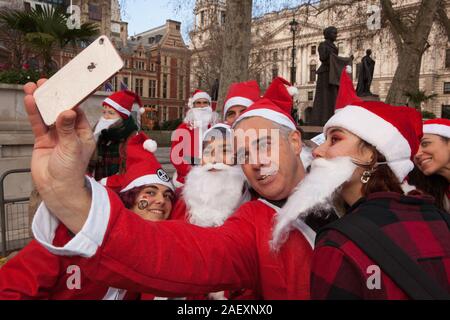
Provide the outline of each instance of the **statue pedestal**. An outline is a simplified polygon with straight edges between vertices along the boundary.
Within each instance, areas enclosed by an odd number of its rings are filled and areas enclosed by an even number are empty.
[[[362,96],[358,97],[360,98],[364,101],[381,101],[378,95],[369,95],[367,96]]]

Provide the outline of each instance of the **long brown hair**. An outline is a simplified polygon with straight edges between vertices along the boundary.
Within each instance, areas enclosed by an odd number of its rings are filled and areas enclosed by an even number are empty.
[[[362,186],[362,192],[363,196],[367,196],[372,193],[379,192],[394,192],[402,194],[404,193],[401,187],[401,183],[387,164],[377,165],[375,163],[382,162],[386,162],[386,158],[373,146],[366,142],[361,140],[360,148],[367,148],[373,152],[373,157],[371,162],[367,166],[367,170],[372,170],[370,178],[368,182]]]

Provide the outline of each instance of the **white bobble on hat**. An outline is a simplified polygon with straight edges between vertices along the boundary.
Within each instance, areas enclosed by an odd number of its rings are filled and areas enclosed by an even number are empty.
[[[287,92],[288,90],[289,95],[293,97],[298,95],[299,93],[299,92],[298,88],[294,86],[291,86],[287,88]]]
[[[153,153],[154,152],[157,150],[157,143],[156,141],[151,139],[146,139],[143,144],[143,148],[148,151]]]
[[[145,112],[145,108],[141,107],[140,109],[139,107],[139,112],[140,114],[144,114]]]
[[[349,74],[353,73],[352,72],[352,66],[348,65],[346,67],[346,72]]]

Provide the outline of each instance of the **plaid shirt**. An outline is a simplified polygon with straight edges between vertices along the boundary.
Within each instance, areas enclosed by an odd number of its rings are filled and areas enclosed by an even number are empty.
[[[397,193],[382,192],[372,194],[366,198],[360,200],[352,207],[350,211],[364,216],[380,227],[381,231],[406,252],[408,256],[441,285],[446,290],[450,293],[450,233],[447,225],[433,204],[433,198],[421,196],[403,196]],[[371,266],[377,266],[356,244],[340,233],[334,230],[329,230],[322,233],[316,240],[316,246],[313,256],[311,282],[311,299],[410,299],[394,281],[381,270],[380,275],[380,287],[374,288],[369,284],[374,284],[373,279],[374,272]],[[376,208],[376,216],[369,213],[368,207]]]

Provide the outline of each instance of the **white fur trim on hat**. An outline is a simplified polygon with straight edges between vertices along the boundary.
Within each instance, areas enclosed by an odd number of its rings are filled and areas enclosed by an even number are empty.
[[[157,174],[151,174],[149,175],[145,175],[138,178],[134,180],[119,192],[122,193],[129,190],[130,190],[136,187],[153,184],[160,184],[168,187],[173,191],[174,191],[174,187],[171,181],[164,181],[159,178]]]
[[[116,102],[113,100],[109,98],[107,98],[103,101],[107,104],[119,112],[124,114],[128,116],[132,113],[131,112],[124,108]]]
[[[143,148],[148,151],[153,153],[154,152],[157,150],[157,143],[156,141],[151,139],[146,139],[143,144]]]
[[[298,88],[294,86],[291,86],[287,88],[287,92],[288,90],[289,95],[293,97],[298,95],[299,93],[299,92]]]
[[[226,115],[227,112],[229,108],[230,108],[237,105],[248,107],[255,102],[247,98],[239,96],[235,96],[237,97],[233,97],[227,100],[224,106],[224,114]]]
[[[244,113],[237,119],[233,125],[233,127],[235,127],[239,121],[249,117],[261,117],[284,126],[288,127],[293,130],[297,130],[295,125],[288,117],[281,113],[273,110],[260,108],[262,109],[255,109]]]
[[[401,183],[409,172],[413,169],[414,165],[410,159],[411,155],[411,148],[408,142],[398,130],[395,126],[377,115],[362,107],[350,105],[344,108],[338,113],[328,120],[323,129],[325,134],[330,127],[341,127],[353,133],[363,140],[373,145],[379,152],[385,156],[389,166]]]
[[[446,125],[436,124],[425,124],[423,127],[423,133],[429,134],[433,134],[448,138],[450,138],[450,127]]]
[[[195,94],[192,97],[192,101],[194,102],[199,99],[205,99],[209,101],[211,104],[211,98],[209,94],[205,92],[199,92]]]

